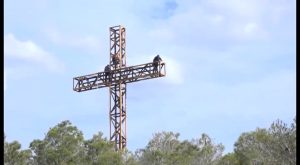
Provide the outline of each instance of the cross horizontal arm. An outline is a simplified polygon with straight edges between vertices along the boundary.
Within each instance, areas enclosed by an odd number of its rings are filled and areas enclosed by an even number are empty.
[[[73,90],[79,92],[81,92],[94,89],[106,87],[114,85],[121,83],[129,83],[143,80],[161,77],[165,77],[165,63],[161,62],[158,66],[156,71],[154,68],[154,63],[149,63],[133,66],[121,68],[112,71],[108,73],[109,72],[100,72],[83,76],[73,78]]]

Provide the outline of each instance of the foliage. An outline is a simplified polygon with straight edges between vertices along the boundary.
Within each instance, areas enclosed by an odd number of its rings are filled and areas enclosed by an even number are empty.
[[[153,138],[148,144],[146,148],[138,151],[137,153],[139,162],[139,164],[168,165],[182,165],[205,164],[214,164],[217,162],[221,155],[224,147],[220,144],[216,145],[213,144],[209,136],[205,134],[202,134],[201,138],[190,141],[186,140],[182,142],[178,141],[179,133],[167,132],[163,132],[161,133],[156,133]]]
[[[7,165],[25,165],[30,164],[32,160],[30,159],[31,155],[31,151],[29,150],[19,150],[21,149],[21,145],[19,142],[15,141],[9,143],[5,141],[5,136],[4,138],[4,164]]]
[[[279,120],[273,122],[269,129],[262,129],[258,128],[252,132],[243,133],[235,144],[235,152],[240,163],[245,164],[251,164],[255,162],[265,164],[296,164],[296,126],[295,119],[291,126],[291,127]]]
[[[212,140],[208,135],[203,133],[199,138],[190,140],[179,140],[179,133],[167,132],[163,132],[155,133],[145,148],[137,150],[134,154],[127,150],[116,152],[114,148],[114,143],[103,137],[101,132],[94,135],[91,139],[85,140],[81,131],[74,126],[67,120],[60,123],[48,131],[42,140],[38,139],[34,140],[30,143],[30,149],[22,150],[19,142],[15,141],[9,143],[4,139],[4,164],[7,165],[103,165],[196,165],[241,165],[266,164],[283,165],[296,164],[296,120],[294,119],[293,123],[289,126],[278,119],[268,128],[258,128],[254,131],[242,133],[234,145],[234,152],[221,155],[225,147],[221,144],[214,144]]]
[[[67,165],[77,164],[80,162],[83,155],[83,135],[81,131],[80,131],[68,121],[63,121],[53,128],[50,129],[43,140],[34,140],[30,145],[30,147],[33,152],[34,164],[47,164],[60,165],[69,164]]]
[[[240,164],[238,159],[237,158],[236,153],[229,153],[225,155],[224,155],[218,163],[218,165],[238,165]]]
[[[87,140],[84,142],[85,156],[84,160],[85,164],[96,165],[110,165],[108,164],[115,165],[121,165],[122,161],[122,155],[114,150],[114,145],[113,143],[108,141],[107,139],[102,137],[103,135],[101,132],[97,134],[93,136],[94,137],[90,140]]]

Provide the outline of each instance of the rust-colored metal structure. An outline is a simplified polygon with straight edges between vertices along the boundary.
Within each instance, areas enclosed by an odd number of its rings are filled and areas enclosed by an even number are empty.
[[[109,63],[112,68],[109,72],[100,72],[83,76],[73,78],[73,90],[77,92],[81,92],[95,89],[100,88],[109,87],[110,101],[109,113],[110,125],[110,140],[114,142],[116,150],[122,150],[126,147],[127,143],[126,120],[126,84],[143,80],[161,77],[164,77],[166,74],[165,62],[160,62],[156,71],[154,68],[154,64],[153,62],[132,66],[126,67],[126,32],[125,28],[119,25],[119,26],[110,27],[110,63]]]

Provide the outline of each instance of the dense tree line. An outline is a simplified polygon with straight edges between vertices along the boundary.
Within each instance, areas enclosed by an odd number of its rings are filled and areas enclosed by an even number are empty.
[[[268,129],[258,127],[255,131],[242,133],[234,145],[234,152],[223,155],[224,147],[222,144],[215,144],[207,134],[203,134],[198,138],[190,140],[179,140],[179,133],[167,132],[155,133],[145,148],[139,149],[133,153],[129,151],[119,152],[114,152],[114,144],[104,137],[101,132],[96,134],[89,140],[85,140],[82,132],[72,125],[70,121],[64,121],[49,130],[43,140],[35,139],[30,144],[29,149],[21,150],[21,146],[19,142],[15,141],[7,143],[4,135],[4,164],[7,165],[141,165],[235,165],[252,165],[256,164],[273,165],[292,165],[296,164],[296,123],[295,118],[290,126],[277,119]]]

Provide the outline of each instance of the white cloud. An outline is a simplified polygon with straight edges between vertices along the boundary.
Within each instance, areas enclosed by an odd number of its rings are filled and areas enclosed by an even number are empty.
[[[255,23],[250,23],[246,24],[246,25],[244,29],[245,33],[248,34],[254,33],[258,28],[257,24]]]
[[[173,84],[178,85],[183,83],[183,71],[181,66],[179,62],[178,62],[174,59],[164,56],[163,55],[163,60],[166,64],[166,79],[165,79],[167,83],[169,83]]]
[[[77,48],[90,51],[92,52],[99,51],[103,45],[101,40],[89,35],[83,36],[69,35],[65,35],[58,31],[59,30],[52,29],[48,29],[46,32],[47,36],[53,43],[66,46]]]
[[[223,16],[219,14],[215,14],[217,15],[212,15],[211,18],[212,23],[217,24],[217,25],[223,22],[224,20],[224,16]]]
[[[267,31],[261,26],[263,25],[257,22],[253,22],[249,21],[251,22],[243,22],[233,25],[232,24],[232,29],[229,30],[231,36],[240,41],[249,40],[258,40],[267,39],[268,35],[269,36]]]
[[[210,1],[176,1],[179,5],[177,10],[174,14],[162,21],[159,19],[151,21],[150,28],[149,37],[159,43],[163,42],[169,45],[172,43],[183,45],[200,44],[205,47],[211,47],[216,50],[216,43],[218,46],[229,47],[238,44],[242,44],[249,41],[257,41],[268,40],[279,34],[274,32],[274,27],[279,28],[278,24],[275,24],[273,17],[276,17],[277,22],[284,22],[284,17],[289,18],[294,10],[290,11],[293,7],[291,2],[273,1],[257,1],[259,0],[250,1],[230,0],[228,1],[216,0]],[[284,34],[290,29],[282,29]],[[285,27],[283,23],[280,27]]]
[[[174,33],[166,28],[157,28],[159,29],[150,30],[148,36],[149,34],[149,37],[155,38],[159,37],[161,40],[166,41],[171,41],[174,37]]]
[[[10,58],[28,61],[29,62],[41,65],[47,69],[51,71],[60,72],[64,70],[64,66],[62,62],[57,59],[51,54],[47,52],[36,44],[30,40],[26,41],[21,41],[16,38],[13,34],[8,34],[4,36],[4,53],[5,57]]]
[[[262,5],[264,5],[264,2],[252,0],[253,1],[234,0],[229,0],[225,1],[221,0],[211,0],[213,1],[209,1],[208,4],[215,9],[220,10],[226,11],[226,13],[231,13],[236,15],[233,16],[237,17],[250,18],[256,17],[260,15]]]
[[[179,61],[174,58],[168,56],[168,55],[163,54],[159,56],[163,59],[162,60],[166,63],[166,77],[162,79],[164,79],[165,83],[176,85],[182,84],[183,82],[183,68]],[[153,57],[154,58],[156,54],[155,53],[151,55],[142,55],[134,56],[129,60],[131,61],[127,61],[127,66],[142,64],[148,63],[153,61]],[[102,69],[103,71],[103,68]]]

